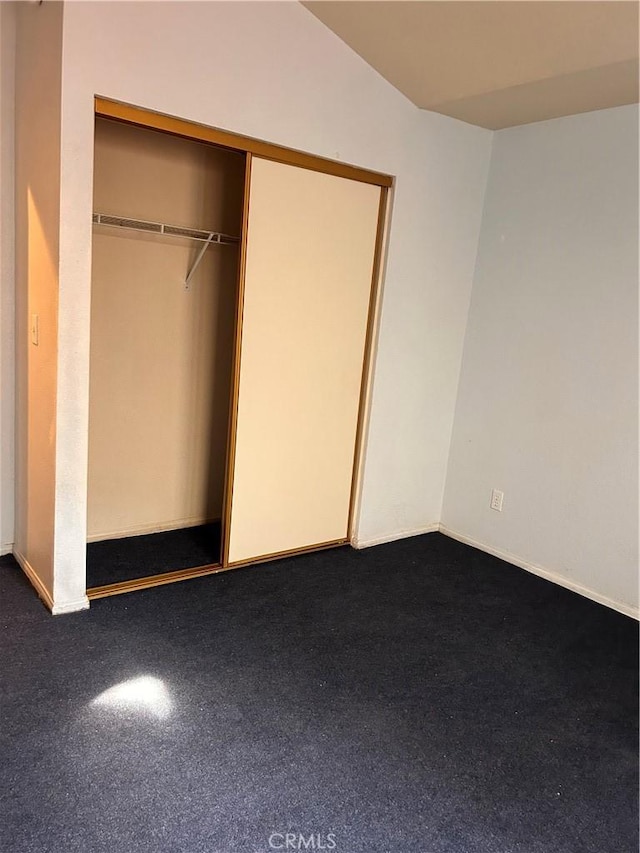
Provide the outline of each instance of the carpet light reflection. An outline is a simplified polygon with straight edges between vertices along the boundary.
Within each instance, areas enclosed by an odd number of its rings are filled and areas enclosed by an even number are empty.
[[[170,695],[165,685],[161,679],[151,676],[141,676],[126,681],[109,688],[92,700],[91,705],[110,708],[122,712],[136,711],[163,719],[169,716],[172,706]]]

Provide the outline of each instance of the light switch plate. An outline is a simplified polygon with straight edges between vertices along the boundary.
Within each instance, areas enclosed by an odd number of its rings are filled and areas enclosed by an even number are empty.
[[[33,345],[38,346],[39,344],[39,314],[32,314],[31,319],[31,341]]]

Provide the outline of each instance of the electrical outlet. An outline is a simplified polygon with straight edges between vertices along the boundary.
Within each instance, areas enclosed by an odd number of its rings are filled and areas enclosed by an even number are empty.
[[[501,512],[503,508],[504,493],[497,489],[493,489],[491,495],[490,508],[496,511]]]

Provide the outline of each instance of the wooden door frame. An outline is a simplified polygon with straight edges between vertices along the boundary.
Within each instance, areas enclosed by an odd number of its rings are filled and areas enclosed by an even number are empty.
[[[225,481],[221,530],[221,563],[178,570],[123,582],[86,589],[89,600],[176,582],[241,567],[354,542],[356,521],[362,484],[362,471],[364,459],[364,443],[369,411],[373,361],[375,353],[383,268],[383,258],[389,208],[389,192],[394,183],[391,176],[211,127],[102,97],[95,97],[95,117],[116,121],[230,149],[246,155],[245,183],[236,311]],[[261,556],[250,560],[229,564],[229,531],[233,485],[232,474],[235,454],[245,273],[246,259],[251,163],[253,155],[262,158],[377,186],[381,188],[363,361],[347,529],[347,536],[343,539]]]

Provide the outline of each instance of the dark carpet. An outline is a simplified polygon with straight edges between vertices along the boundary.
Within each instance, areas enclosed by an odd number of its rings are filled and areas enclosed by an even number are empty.
[[[3,630],[2,671],[0,850],[10,853],[135,853],[269,853],[273,850],[330,849],[343,853],[627,853],[637,852],[637,626],[634,621],[445,537],[432,534],[360,551],[342,548],[94,602],[89,612],[50,617],[10,558],[4,558],[0,579]]]
[[[186,568],[196,567],[220,562],[220,522],[205,525],[138,536],[94,542],[87,545],[87,588],[110,584]]]

